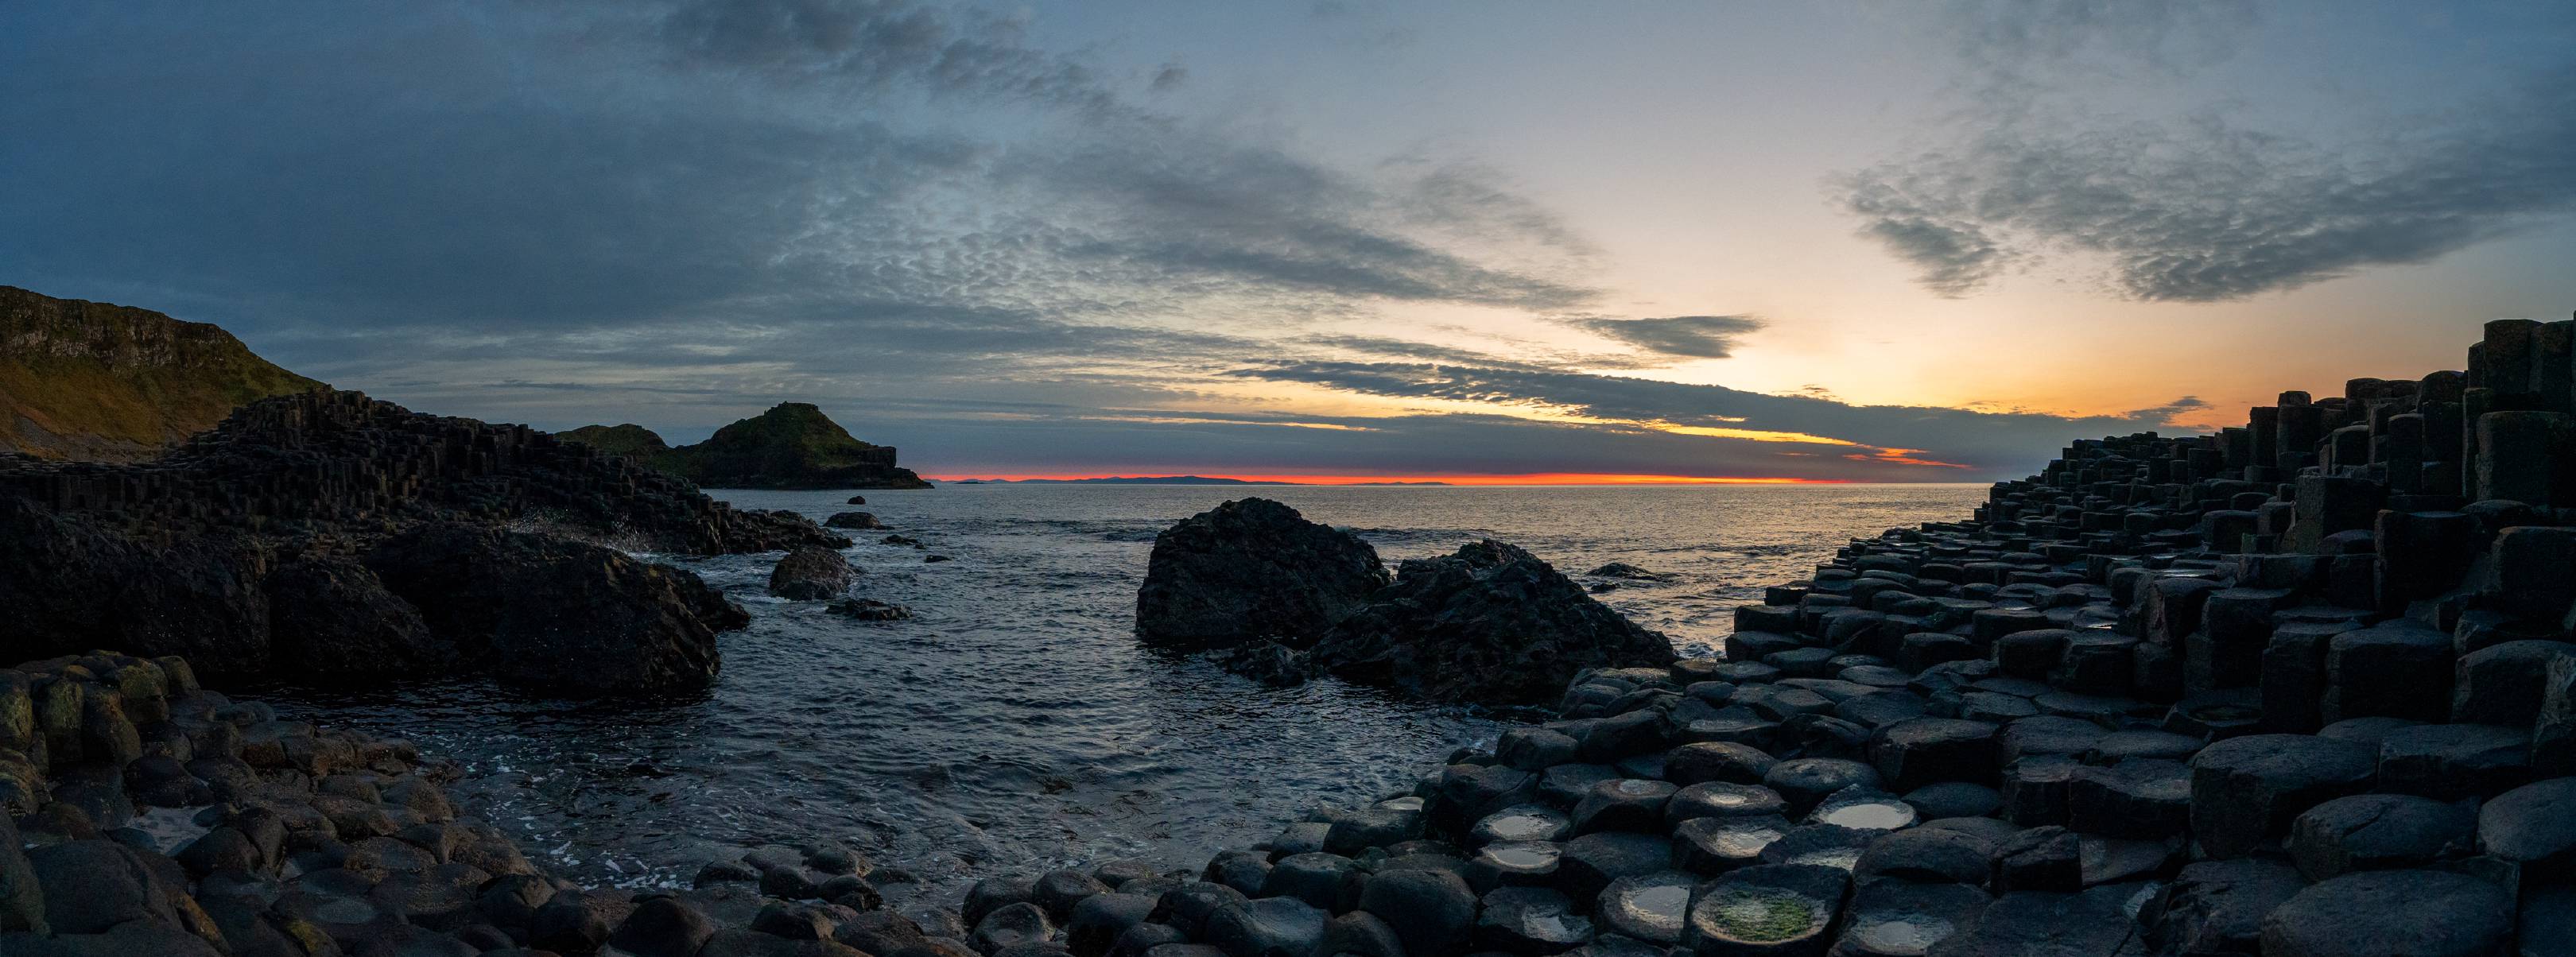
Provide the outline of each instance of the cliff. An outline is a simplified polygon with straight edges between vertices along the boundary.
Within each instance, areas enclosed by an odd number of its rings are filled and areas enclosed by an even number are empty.
[[[656,434],[637,425],[588,426],[562,433],[563,437],[630,458],[708,487],[802,489],[930,488],[914,472],[896,466],[896,448],[860,442],[811,403],[782,403],[758,416],[737,421],[719,430],[705,442],[671,448]]]
[[[132,462],[152,458],[196,433],[212,427],[239,406],[262,398],[311,390],[323,385],[261,359],[230,333],[210,324],[180,321],[158,312],[103,303],[50,298],[24,289],[0,285],[0,452],[17,452],[45,459]]]

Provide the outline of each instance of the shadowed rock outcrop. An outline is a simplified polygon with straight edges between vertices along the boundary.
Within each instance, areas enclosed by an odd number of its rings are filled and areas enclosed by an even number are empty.
[[[1416,697],[1516,704],[1552,698],[1580,670],[1593,667],[1663,666],[1675,657],[1667,640],[1622,618],[1551,566],[1515,546],[1488,540],[1467,545],[1451,556],[1406,561],[1391,579],[1373,549],[1357,536],[1309,521],[1287,505],[1248,497],[1191,517],[1158,534],[1138,600],[1137,632],[1148,643],[1179,649],[1229,649],[1217,663],[1271,685],[1288,684],[1318,670],[1358,683],[1389,686]]]
[[[1137,632],[1146,642],[1160,646],[1193,649],[1275,640],[1300,648],[1310,644],[1392,581],[1374,550],[1357,536],[1308,520],[1290,506],[1258,497],[1226,502],[1157,534],[1143,585],[1138,593]]]
[[[1349,681],[1390,686],[1419,697],[1458,701],[1527,702],[1556,697],[1579,670],[1604,667],[1663,667],[1676,658],[1667,638],[1634,624],[1596,600],[1552,566],[1514,545],[1483,539],[1444,557],[1402,561],[1392,586],[1377,593],[1367,605],[1337,623],[1309,653],[1314,666]]]
[[[423,415],[353,393],[323,389],[255,402],[163,458],[140,464],[62,463],[0,455],[0,605],[27,625],[18,652],[36,656],[110,647],[154,655],[186,654],[210,675],[382,678],[478,673],[559,693],[583,695],[703,684],[715,674],[714,632],[741,625],[743,616],[685,570],[652,565],[585,539],[693,553],[847,547],[848,540],[790,513],[736,510],[708,498],[685,481],[525,427]]]

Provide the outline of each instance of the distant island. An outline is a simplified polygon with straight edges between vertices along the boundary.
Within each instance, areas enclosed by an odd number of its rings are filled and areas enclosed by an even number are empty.
[[[782,402],[761,414],[725,426],[704,442],[672,448],[655,432],[635,424],[587,426],[561,433],[562,437],[631,458],[656,469],[686,478],[703,487],[789,489],[917,489],[933,487],[913,472],[896,465],[897,449],[858,441],[811,403]]]
[[[1087,484],[1110,485],[1196,485],[1219,486],[1302,486],[1325,485],[1376,487],[1447,486],[1452,483],[1433,481],[1393,481],[1342,483],[1314,483],[1279,480],[1257,480],[1191,475],[1172,476],[1113,476],[1063,479],[1049,478],[1009,479],[973,479],[955,480],[953,484],[969,485],[992,484]]]

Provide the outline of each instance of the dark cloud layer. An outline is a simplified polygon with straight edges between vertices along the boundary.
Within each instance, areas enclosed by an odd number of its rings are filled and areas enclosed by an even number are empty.
[[[1842,176],[1833,184],[1840,204],[1859,219],[1861,233],[1918,268],[1922,285],[1943,296],[1965,296],[2022,266],[2070,253],[2104,260],[2112,292],[2142,301],[2229,301],[2307,285],[2373,266],[2422,263],[2576,209],[2576,56],[2493,97],[2463,102],[2432,116],[2390,117],[2386,132],[2358,133],[2334,142],[2264,128],[2215,108],[2186,118],[2103,125],[2079,105],[2051,104],[2034,93],[2037,84],[2142,64],[2159,69],[2222,58],[2253,18],[2248,4],[2103,4],[2073,0],[1978,0],[1949,4],[1948,23],[1970,65],[1981,112],[1955,125],[1971,131],[1957,142]]]
[[[1652,353],[1684,358],[1728,358],[1742,337],[1764,328],[1763,321],[1747,316],[1714,316],[1705,315],[1631,319],[1590,318],[1571,320],[1570,324]]]

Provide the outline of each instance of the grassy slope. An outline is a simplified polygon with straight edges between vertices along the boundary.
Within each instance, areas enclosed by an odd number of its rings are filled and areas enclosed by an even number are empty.
[[[0,450],[26,451],[41,457],[128,460],[155,457],[164,447],[212,426],[242,404],[269,396],[308,390],[323,385],[262,360],[232,335],[210,324],[180,322],[157,312],[75,300],[56,300],[12,287],[0,287],[0,388]]]

